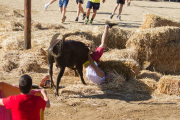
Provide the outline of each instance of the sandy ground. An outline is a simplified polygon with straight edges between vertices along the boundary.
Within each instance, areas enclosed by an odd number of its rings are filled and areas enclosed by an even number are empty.
[[[120,120],[141,120],[146,119],[179,120],[180,116],[179,97],[175,96],[153,94],[136,90],[137,91],[130,91],[123,87],[119,90],[108,89],[102,90],[98,93],[97,89],[92,93],[92,89],[88,95],[79,93],[75,94],[68,93],[67,95],[63,94],[59,96],[54,96],[54,90],[47,89],[48,93],[51,103],[51,108],[45,110],[45,120],[72,120],[90,120],[94,119],[99,120],[105,119]],[[119,23],[119,27],[123,29],[132,29],[134,30],[141,26],[143,22],[143,15],[149,13],[157,14],[158,15],[177,20],[180,20],[180,3],[172,2],[161,2],[139,1],[132,1],[130,7],[124,6],[121,21],[118,21],[115,15],[112,21]],[[105,20],[110,20],[109,18],[115,4],[115,0],[114,2],[107,0],[104,4],[102,3],[100,8],[94,21],[93,25],[83,25],[84,21],[81,20],[82,14],[80,14],[80,19],[78,23],[75,23],[74,21],[76,17],[76,5],[75,1],[70,0],[68,6],[66,14],[67,18],[64,24],[62,24],[67,30],[80,29],[86,29],[90,30],[96,26],[100,26],[104,25]],[[58,6],[58,1],[51,5],[49,7],[47,11],[44,11],[44,4],[48,2],[48,0],[32,0],[32,20],[35,21],[47,24],[50,23],[57,24],[61,24],[61,16]],[[19,11],[19,13],[23,14],[24,6],[23,0],[0,0],[0,20],[10,20],[14,18],[10,16],[5,16],[9,11],[14,9]],[[6,82],[12,84],[18,85],[18,80],[20,76],[12,73],[3,72],[1,71],[0,81]],[[65,87],[71,84],[76,85],[82,87],[80,79],[72,76],[64,76],[61,82],[61,86]],[[43,72],[39,73],[29,73],[32,77],[34,83],[39,84],[41,79],[45,77],[48,73],[48,68],[45,64]],[[39,30],[40,31],[32,31],[32,36],[41,37],[41,38],[46,37],[51,38],[53,32],[51,30],[47,30],[43,31]],[[91,84],[89,86],[94,88],[97,86]],[[85,4],[82,5],[85,8],[87,1],[85,0]],[[134,84],[129,82],[128,82],[125,84]],[[44,42],[39,44],[45,44]],[[21,30],[20,34],[23,33]]]

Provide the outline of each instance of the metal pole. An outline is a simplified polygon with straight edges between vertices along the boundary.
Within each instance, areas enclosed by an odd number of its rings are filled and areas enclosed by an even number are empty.
[[[24,0],[24,5],[25,17],[24,32],[25,47],[26,50],[31,48],[31,0]]]

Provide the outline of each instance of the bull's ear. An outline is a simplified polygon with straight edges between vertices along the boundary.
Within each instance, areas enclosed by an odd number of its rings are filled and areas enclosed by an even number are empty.
[[[50,44],[55,40],[57,39],[60,34],[61,33],[57,33],[54,35],[53,36],[51,40]]]

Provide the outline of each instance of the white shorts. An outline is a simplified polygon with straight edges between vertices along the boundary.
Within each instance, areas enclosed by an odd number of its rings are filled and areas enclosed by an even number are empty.
[[[90,64],[86,69],[86,77],[94,83],[99,85],[105,82],[105,76],[101,78],[101,77],[98,76],[96,72],[92,67]],[[97,66],[97,63],[94,64]]]

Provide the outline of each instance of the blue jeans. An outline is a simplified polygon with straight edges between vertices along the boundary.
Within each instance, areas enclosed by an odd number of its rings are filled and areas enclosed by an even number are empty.
[[[62,7],[67,7],[69,0],[59,0],[59,5],[60,9]]]

